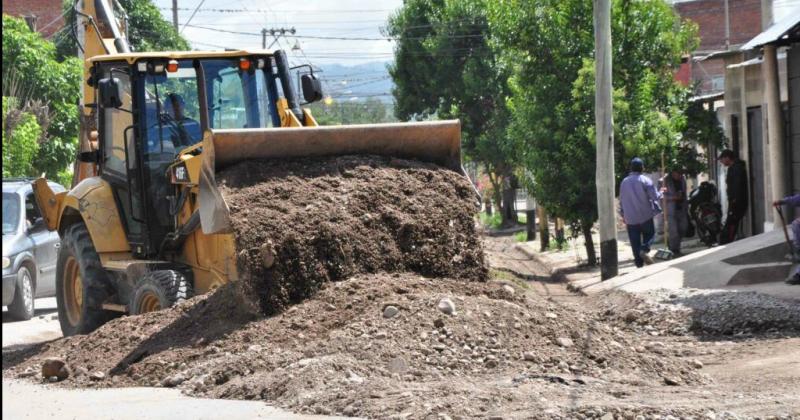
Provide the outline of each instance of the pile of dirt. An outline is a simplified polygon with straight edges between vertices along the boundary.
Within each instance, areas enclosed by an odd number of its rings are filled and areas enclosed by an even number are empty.
[[[569,307],[497,282],[482,283],[440,278],[436,280],[408,273],[359,275],[344,281],[325,283],[317,294],[273,317],[254,316],[237,303],[234,288],[228,286],[161,312],[116,319],[89,335],[71,337],[3,356],[4,374],[12,376],[38,376],[43,360],[54,357],[63,359],[74,373],[62,383],[79,386],[154,386],[177,387],[190,395],[234,399],[257,399],[300,412],[381,417],[402,412],[416,418],[443,413],[451,416],[484,417],[496,412],[541,413],[560,395],[567,401],[573,393],[605,392],[613,387],[664,387],[707,383],[707,379],[690,362],[661,351],[664,346],[601,322],[601,314]]]
[[[473,187],[463,175],[431,164],[376,156],[344,156],[290,160],[246,161],[226,169],[218,174],[220,189],[229,206],[239,254],[238,265],[240,276],[257,296],[264,313],[275,313],[314,294],[325,282],[342,280],[360,273],[393,272],[414,272],[430,277],[448,277],[466,280],[486,280],[487,272],[474,218],[480,201]]]

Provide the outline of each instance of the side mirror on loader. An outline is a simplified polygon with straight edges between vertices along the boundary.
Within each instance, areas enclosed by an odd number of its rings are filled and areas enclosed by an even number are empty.
[[[108,108],[118,108],[122,106],[122,98],[123,92],[121,84],[119,83],[119,79],[112,77],[100,79],[98,82],[98,95],[101,106]]]
[[[301,83],[303,94],[304,99],[307,103],[311,103],[319,101],[323,98],[323,94],[320,80],[313,74],[305,74],[301,76]]]

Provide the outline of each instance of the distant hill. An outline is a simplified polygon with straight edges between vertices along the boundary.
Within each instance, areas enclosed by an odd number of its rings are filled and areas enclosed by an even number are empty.
[[[337,101],[363,101],[369,98],[375,98],[387,104],[393,104],[391,93],[393,83],[386,68],[389,62],[377,61],[351,66],[346,66],[338,64],[328,64],[320,66],[321,72],[320,76],[323,82],[323,90],[326,95],[330,95]]]

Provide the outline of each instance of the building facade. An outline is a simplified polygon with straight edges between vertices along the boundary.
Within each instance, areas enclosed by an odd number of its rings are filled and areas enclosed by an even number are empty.
[[[692,83],[697,86],[696,94],[701,97],[724,92],[725,63],[723,58],[713,56],[717,52],[737,49],[761,32],[762,7],[761,0],[694,0],[692,1],[673,1],[673,8],[684,19],[697,23],[700,40],[700,44],[686,64]]]
[[[62,0],[2,0],[2,13],[24,18],[30,27],[34,30],[41,33],[43,37],[49,38],[64,27],[64,22]]]

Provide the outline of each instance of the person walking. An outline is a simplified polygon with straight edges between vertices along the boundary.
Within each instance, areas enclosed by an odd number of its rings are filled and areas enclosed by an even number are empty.
[[[654,260],[648,255],[654,238],[655,228],[653,219],[660,211],[658,205],[661,195],[656,189],[652,180],[643,174],[644,168],[644,161],[637,157],[630,161],[630,174],[621,182],[619,198],[620,204],[619,212],[626,226],[632,249],[636,267],[642,267],[645,263],[652,264]]]
[[[674,168],[661,179],[661,191],[664,197],[668,229],[668,247],[675,257],[680,256],[681,245],[682,239],[685,235],[688,227],[688,215],[686,206],[687,202],[687,191],[686,182],[681,168]]]
[[[725,244],[735,241],[739,225],[747,210],[748,204],[748,187],[747,172],[745,163],[739,159],[737,154],[732,150],[726,149],[721,152],[718,158],[719,162],[727,168],[726,181],[726,188],[728,204],[726,222],[720,234],[719,243]]]
[[[800,217],[796,217],[790,225],[793,237],[794,246],[793,253],[786,256],[796,263],[800,262]],[[800,194],[796,194],[796,195],[784,197],[783,199],[774,201],[773,205],[777,208],[784,205],[788,205],[795,208],[800,208]],[[786,282],[787,284],[800,285],[800,265],[797,265],[792,273],[787,277]]]

